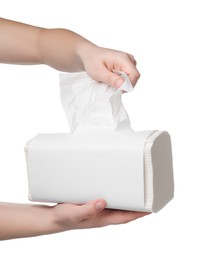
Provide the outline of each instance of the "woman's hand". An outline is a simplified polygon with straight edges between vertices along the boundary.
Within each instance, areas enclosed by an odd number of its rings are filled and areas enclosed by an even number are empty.
[[[136,62],[133,56],[130,54],[123,52],[105,48],[98,47],[94,45],[88,43],[86,48],[83,47],[81,52],[78,51],[83,63],[84,68],[91,77],[97,81],[103,82],[118,89],[123,84],[124,80],[113,71],[122,71],[126,73],[129,77],[134,87],[140,76],[140,75],[136,67]]]
[[[67,230],[78,229],[92,228],[99,227],[103,227],[108,225],[121,224],[127,223],[136,219],[144,216],[150,214],[150,213],[118,210],[106,209],[106,202],[101,199],[96,199],[98,200],[91,201],[85,204],[81,205],[72,204],[68,203],[62,204],[57,204],[53,209],[54,222],[54,226],[55,232],[59,232]]]

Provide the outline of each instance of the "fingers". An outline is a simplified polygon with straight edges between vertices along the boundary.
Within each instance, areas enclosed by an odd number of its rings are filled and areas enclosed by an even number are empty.
[[[108,210],[109,212],[107,216],[106,217],[105,222],[106,220],[106,225],[113,225],[120,224],[124,224],[137,219],[145,216],[150,214],[151,213],[143,212],[128,211],[114,210]]]
[[[117,89],[121,87],[120,86],[124,83],[124,79],[120,76],[113,72],[112,72],[105,67],[103,65],[101,76],[101,81],[108,85],[113,87]]]
[[[103,68],[102,74],[101,77],[101,81],[107,84],[108,85],[113,87],[117,89],[121,87],[121,86],[124,82],[124,79],[120,76],[115,73],[110,71],[106,68]],[[122,71],[126,72],[130,79],[133,86],[135,86],[140,76],[140,74],[136,68],[132,66],[135,66],[133,65],[129,65],[133,68],[131,70],[127,70],[129,73],[123,70]]]
[[[77,211],[76,219],[81,222],[82,221],[86,221],[81,225],[85,224],[87,228],[88,227],[96,227],[100,226],[100,227],[109,225],[124,224],[150,214],[151,213],[144,212],[140,212],[130,211],[120,210],[106,209],[106,201],[102,199],[98,200],[92,201],[85,204],[81,206],[78,206]]]
[[[78,220],[84,220],[92,217],[93,216],[94,216],[100,212],[105,209],[106,205],[106,204],[105,200],[101,199],[99,199],[97,200],[91,201],[83,205],[77,207],[76,210],[75,215]]]
[[[76,207],[75,215],[73,215],[77,221],[82,221],[86,220],[89,221],[93,219],[94,219],[94,221],[90,223],[94,223],[96,219],[96,223],[92,225],[95,226],[102,226],[120,224],[128,223],[129,222],[145,216],[150,214],[151,213],[144,212],[126,211],[120,210],[106,209],[106,201],[102,199],[97,199],[99,200],[91,201],[83,205]],[[100,214],[102,211],[102,215]]]
[[[109,209],[106,209],[98,211],[94,214],[95,213],[89,211],[89,215],[87,211],[85,215],[83,215],[83,219],[80,219],[80,222],[79,227],[81,228],[85,228],[104,227],[110,225],[112,225],[125,224],[129,222],[145,216],[150,214],[151,213],[139,212],[129,211],[117,210]]]
[[[137,63],[133,55],[129,54],[128,53],[126,58],[125,56],[125,62],[123,67],[123,71],[128,75],[131,81],[133,86],[135,86],[140,77],[140,74],[136,67]]]
[[[129,54],[128,55],[129,57],[131,61],[132,61],[135,66],[137,66],[137,63],[133,55]]]
[[[121,76],[113,72],[116,71],[122,71],[126,73],[129,77],[133,86],[135,86],[137,82],[140,77],[140,74],[136,67],[136,61],[132,55],[130,54],[122,53],[118,53],[117,57],[117,61],[115,58],[111,65],[104,63],[103,64],[99,69],[100,73],[100,81],[101,81],[117,89],[120,88],[124,81]]]

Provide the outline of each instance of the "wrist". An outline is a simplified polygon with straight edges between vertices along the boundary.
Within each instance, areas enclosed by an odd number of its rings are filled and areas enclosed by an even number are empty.
[[[97,46],[91,42],[85,39],[83,39],[83,40],[76,44],[76,54],[80,60],[82,64],[83,68],[84,69],[85,69],[85,65],[88,59],[95,51],[98,47],[99,46]]]
[[[51,207],[51,214],[49,228],[50,229],[50,233],[56,233],[66,231],[72,228],[68,226],[68,220],[66,216],[66,209],[64,208],[64,204],[56,204],[56,205]]]

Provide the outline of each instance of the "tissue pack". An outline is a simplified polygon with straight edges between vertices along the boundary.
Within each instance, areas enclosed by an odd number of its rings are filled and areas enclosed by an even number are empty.
[[[149,211],[158,212],[173,196],[172,162],[170,137],[167,132],[153,131],[155,132],[141,132],[118,134],[102,134],[90,136],[86,135],[74,136],[71,134],[40,134],[31,140],[26,147],[26,151],[29,185],[29,198],[34,201],[55,202],[66,202],[83,203],[98,198],[104,198],[107,202],[109,208],[140,211]],[[138,148],[143,146],[143,152]]]
[[[163,208],[173,197],[174,189],[171,144],[170,137],[168,133],[164,131],[133,131],[130,126],[130,120],[121,100],[123,90],[127,92],[132,91],[132,86],[126,75],[122,74],[125,79],[125,82],[120,89],[116,90],[104,84],[93,81],[86,73],[74,73],[72,74],[61,74],[60,79],[61,101],[71,129],[71,133],[41,134],[38,135],[28,142],[25,148],[28,175],[29,195],[29,200],[36,201],[61,203],[65,202],[81,204],[94,199],[101,198],[106,199],[108,208],[139,211],[156,212]]]

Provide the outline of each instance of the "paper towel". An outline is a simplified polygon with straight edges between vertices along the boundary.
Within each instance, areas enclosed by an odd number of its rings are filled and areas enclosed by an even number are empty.
[[[107,202],[107,208],[143,211],[151,211],[156,212],[166,205],[173,197],[173,174],[170,135],[165,132],[159,132],[154,130],[137,132],[131,129],[129,117],[122,103],[121,97],[123,91],[130,92],[133,88],[127,75],[123,73],[121,74],[125,81],[119,90],[93,80],[84,72],[81,73],[68,73],[60,74],[60,85],[61,101],[71,129],[71,133],[44,134],[40,134],[28,142],[25,149],[26,154],[29,190],[29,198],[33,201],[84,203],[90,200],[98,198],[104,198]]]
[[[121,75],[125,80],[121,87],[118,89],[113,88],[103,83],[98,83],[88,76],[86,72],[81,72],[77,73],[60,74],[60,89],[61,101],[69,123],[72,132],[79,132],[82,128],[86,127],[91,127],[91,132],[93,129],[98,131],[105,130],[103,131],[112,130],[123,130],[130,129],[130,121],[127,113],[122,103],[121,98],[123,91],[130,92],[134,89],[128,77],[125,73],[121,72]]]

